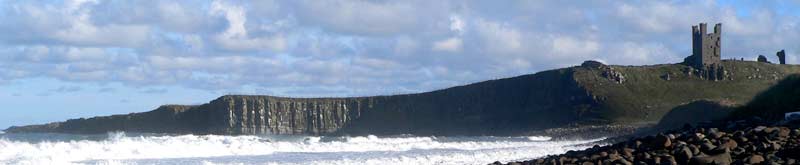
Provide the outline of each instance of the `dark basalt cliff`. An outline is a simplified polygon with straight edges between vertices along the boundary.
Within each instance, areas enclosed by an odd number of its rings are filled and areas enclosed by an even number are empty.
[[[224,134],[310,134],[314,135],[347,134],[480,135],[523,134],[533,131],[572,125],[590,125],[655,123],[671,109],[696,100],[712,100],[743,103],[790,73],[800,73],[800,67],[792,65],[783,65],[738,61],[722,61],[731,74],[727,80],[709,81],[695,75],[690,67],[678,64],[647,66],[611,66],[589,63],[582,66],[545,71],[534,74],[488,81],[424,93],[386,96],[339,98],[290,98],[266,96],[226,95],[205,104],[193,106],[167,105],[148,112],[70,120],[47,124],[7,128],[8,133],[29,132],[95,133],[116,131],[167,133]]]

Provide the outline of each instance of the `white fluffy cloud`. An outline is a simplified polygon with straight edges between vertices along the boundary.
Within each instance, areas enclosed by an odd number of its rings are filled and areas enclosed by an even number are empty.
[[[252,37],[248,35],[248,29],[244,26],[247,21],[247,16],[243,7],[239,6],[235,6],[228,4],[224,4],[221,0],[212,2],[210,11],[211,13],[221,15],[225,17],[228,23],[228,27],[221,33],[214,36],[215,41],[223,48],[233,50],[249,50],[270,49],[276,51],[283,51],[286,47],[286,39],[280,34],[274,34],[273,36],[265,37]]]
[[[553,53],[559,55],[566,56],[570,58],[580,57],[584,58],[590,55],[596,54],[600,49],[600,43],[597,42],[590,39],[578,39],[570,37],[557,37],[552,40],[552,45]],[[643,54],[644,57],[648,54]]]
[[[700,22],[723,23],[723,55],[727,58],[753,58],[759,54],[771,55],[781,49],[786,49],[791,63],[799,63],[800,16],[786,10],[798,6],[790,3],[731,4],[713,1],[613,1],[601,2],[539,1],[320,1],[263,1],[247,2],[225,1],[88,1],[76,0],[63,2],[47,1],[13,1],[0,5],[0,60],[0,83],[30,78],[48,78],[85,83],[103,83],[114,82],[146,88],[159,85],[172,85],[218,92],[235,92],[249,86],[257,93],[290,96],[343,96],[419,92],[488,79],[532,73],[542,70],[577,65],[584,60],[601,60],[611,64],[635,65],[679,62],[690,53],[690,27]]]
[[[347,1],[343,0],[325,1],[307,1],[303,0],[292,4],[298,12],[293,14],[297,15],[300,20],[314,26],[319,26],[327,31],[369,35],[389,35],[403,33],[414,30],[423,25],[420,19],[426,19],[418,16],[418,8],[421,7],[410,3],[395,2],[389,1],[385,2],[365,1]]]

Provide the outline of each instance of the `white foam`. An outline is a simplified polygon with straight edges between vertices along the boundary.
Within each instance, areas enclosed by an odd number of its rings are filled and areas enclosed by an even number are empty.
[[[526,138],[532,141],[548,141],[552,139],[551,137],[543,136],[530,136]]]
[[[317,143],[322,139],[319,137],[308,137],[303,140],[307,143]]]
[[[354,164],[471,164],[486,164],[496,160],[509,161],[527,159],[584,148],[600,139],[568,141],[549,141],[549,137],[530,137],[510,138],[506,137],[478,138],[460,138],[455,140],[444,137],[379,137],[375,136],[334,138],[327,140],[323,137],[295,137],[296,140],[272,137],[246,136],[191,135],[173,136],[148,136],[126,137],[124,133],[109,133],[109,139],[98,141],[89,140],[40,142],[34,143],[0,139],[0,164],[62,164],[91,162],[106,164],[124,164],[129,163],[140,164],[136,161],[153,160],[174,161],[178,159],[186,161],[200,160],[192,164]],[[277,154],[289,155],[287,157],[273,158]],[[250,159],[237,159],[242,156]]]

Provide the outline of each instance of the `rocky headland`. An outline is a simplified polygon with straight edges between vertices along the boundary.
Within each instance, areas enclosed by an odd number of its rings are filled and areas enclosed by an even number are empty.
[[[366,134],[384,135],[397,134],[438,135],[512,135],[545,134],[553,136],[564,135],[572,136],[594,132],[613,135],[630,133],[637,128],[664,123],[663,117],[668,114],[677,115],[685,114],[685,108],[703,105],[695,102],[708,102],[725,104],[719,107],[742,105],[786,76],[800,72],[800,65],[783,65],[746,61],[722,60],[721,64],[726,68],[711,80],[702,71],[685,64],[668,64],[645,66],[617,66],[588,61],[579,66],[543,71],[538,73],[482,82],[423,93],[385,96],[334,98],[294,98],[247,95],[226,95],[201,105],[167,105],[148,112],[77,119],[40,125],[10,127],[4,132],[13,133],[37,132],[80,133],[103,133],[111,131],[191,134],[295,134],[324,135],[347,134],[351,135]],[[710,119],[700,115],[695,119],[668,123],[690,123]]]

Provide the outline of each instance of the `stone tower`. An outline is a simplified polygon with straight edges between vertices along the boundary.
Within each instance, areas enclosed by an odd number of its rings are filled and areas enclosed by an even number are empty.
[[[779,59],[779,63],[782,64],[786,64],[785,57],[785,50],[782,50],[778,52],[777,52],[776,56],[777,55]]]
[[[685,63],[697,69],[705,69],[709,67],[713,67],[716,68],[721,62],[721,24],[719,23],[715,25],[713,33],[706,33],[706,23],[700,23],[699,26],[692,26],[692,42],[693,54],[685,59]]]

